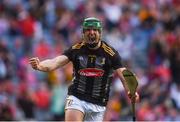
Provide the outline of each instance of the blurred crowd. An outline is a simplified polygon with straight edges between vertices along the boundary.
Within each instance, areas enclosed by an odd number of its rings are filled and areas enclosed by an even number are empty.
[[[54,57],[63,53],[63,51],[81,39],[82,30],[81,26],[82,22],[85,17],[98,17],[103,23],[103,31],[102,36],[103,40],[113,46],[121,55],[124,66],[130,69],[137,75],[139,84],[138,89],[141,98],[140,102],[136,104],[136,119],[142,121],[180,121],[180,0],[1,0],[0,3],[0,120],[35,120],[39,121],[46,120],[64,120],[64,108],[68,85],[71,81],[72,77],[72,64],[69,64],[62,68],[52,72],[46,73],[33,70],[28,63],[28,59],[35,56],[40,58],[41,60]],[[105,116],[105,121],[124,121],[132,119],[131,105],[125,93],[121,83],[114,73],[114,78],[112,84],[112,89],[110,95],[110,99]]]

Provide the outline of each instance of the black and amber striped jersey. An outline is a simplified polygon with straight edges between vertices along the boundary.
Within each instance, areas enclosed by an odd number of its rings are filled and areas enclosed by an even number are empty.
[[[63,55],[66,55],[73,64],[73,81],[68,90],[68,95],[73,95],[77,97],[82,100],[96,104],[104,106],[106,105],[108,100],[111,82],[113,75],[113,70],[115,70],[122,67],[121,60],[120,56],[116,50],[103,41],[101,41],[101,45],[98,49],[92,50],[94,49],[90,49],[82,42],[78,43],[74,45],[67,50],[66,49]]]

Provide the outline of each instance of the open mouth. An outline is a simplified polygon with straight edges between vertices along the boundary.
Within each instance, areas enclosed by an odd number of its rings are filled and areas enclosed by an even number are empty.
[[[88,43],[91,44],[96,43],[96,36],[94,35],[89,35],[88,38]]]

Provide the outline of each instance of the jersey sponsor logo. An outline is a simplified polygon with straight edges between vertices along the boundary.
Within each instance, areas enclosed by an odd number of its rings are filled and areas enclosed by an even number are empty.
[[[78,71],[80,75],[90,77],[99,77],[103,76],[104,72],[104,70],[95,68],[84,68],[86,69],[82,69]]]

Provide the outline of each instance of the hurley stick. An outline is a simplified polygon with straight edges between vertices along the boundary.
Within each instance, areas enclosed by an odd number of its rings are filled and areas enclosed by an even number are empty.
[[[138,82],[136,78],[135,74],[134,74],[129,70],[127,69],[122,72],[127,84],[130,91],[131,96],[135,99],[135,94],[138,84]],[[133,117],[133,121],[136,121],[135,108],[135,100],[132,101],[131,99],[132,111]]]

